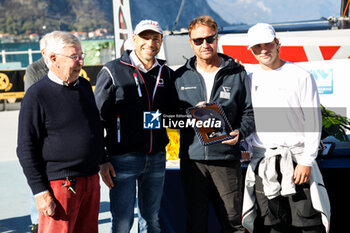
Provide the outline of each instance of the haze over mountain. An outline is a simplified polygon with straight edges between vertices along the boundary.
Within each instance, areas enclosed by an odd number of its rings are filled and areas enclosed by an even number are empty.
[[[7,33],[15,35],[28,35],[32,33],[44,34],[49,31],[58,30],[88,32],[100,28],[107,28],[111,33],[113,30],[113,23],[112,0],[0,0],[0,12],[2,12],[0,19],[0,33]],[[181,4],[181,0],[130,0],[130,8],[133,28],[141,19],[153,19],[159,21],[163,29],[172,30],[179,9]],[[206,0],[187,0],[185,4],[179,21],[176,29],[187,28],[189,22],[194,18],[200,15],[209,15],[213,17],[221,27],[229,25],[226,21],[221,18],[218,14],[211,9]]]
[[[28,35],[32,33],[44,34],[49,31],[58,30],[88,32],[100,28],[106,28],[113,34],[113,23],[112,0],[0,0],[0,33],[7,33],[15,35]],[[226,0],[186,0],[176,29],[186,28],[191,20],[200,15],[209,15],[217,21],[220,27],[228,26],[234,24],[252,24],[258,22],[281,22],[314,19],[318,19],[322,17],[339,16],[340,6],[341,0]],[[171,30],[173,28],[182,0],[130,0],[131,15],[133,28],[141,19],[151,19],[159,21],[163,29]]]
[[[225,20],[231,24],[236,23],[254,24],[258,22],[271,22],[269,23],[280,22],[296,21],[318,19],[322,17],[327,18],[331,16],[339,17],[341,0],[263,0],[207,0],[210,7],[216,12]]]
[[[132,22],[134,28],[138,22],[143,19],[153,19],[159,21],[159,22],[163,29],[171,30],[175,22],[182,0],[130,0],[130,3]],[[215,19],[220,27],[227,26],[230,24],[226,21],[225,21],[223,16],[220,16],[219,12],[215,12],[208,4],[206,0],[186,0],[178,23],[176,29],[187,28],[190,21],[198,16],[203,15],[209,15]]]

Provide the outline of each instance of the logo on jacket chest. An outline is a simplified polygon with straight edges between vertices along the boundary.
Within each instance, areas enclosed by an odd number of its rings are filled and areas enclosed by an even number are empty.
[[[230,99],[230,95],[231,87],[228,87],[222,86],[222,91],[220,91],[220,98],[225,99]]]
[[[162,78],[159,79],[158,87],[164,87],[164,79]]]

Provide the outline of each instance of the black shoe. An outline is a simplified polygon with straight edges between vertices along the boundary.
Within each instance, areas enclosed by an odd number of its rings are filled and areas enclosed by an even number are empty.
[[[31,233],[38,233],[38,224],[33,224],[31,229],[30,232]]]

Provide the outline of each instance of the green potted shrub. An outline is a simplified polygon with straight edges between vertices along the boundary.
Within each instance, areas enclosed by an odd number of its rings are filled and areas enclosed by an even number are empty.
[[[333,136],[337,140],[345,142],[349,142],[349,139],[346,133],[346,130],[350,130],[350,120],[346,117],[339,115],[332,111],[327,109],[322,105],[321,104],[322,124],[322,131],[320,144],[318,154],[318,159],[323,158],[325,158],[323,154],[326,148],[324,143],[323,140],[329,136]],[[326,142],[331,145],[330,146],[327,151],[326,155],[327,155],[333,150],[335,146],[335,142]]]
[[[349,141],[349,139],[347,135],[346,134],[346,130],[350,130],[350,120],[346,117],[339,115],[332,111],[327,109],[322,105],[321,104],[322,122],[322,134],[321,138],[322,140],[329,136],[332,136],[337,139],[341,141]]]

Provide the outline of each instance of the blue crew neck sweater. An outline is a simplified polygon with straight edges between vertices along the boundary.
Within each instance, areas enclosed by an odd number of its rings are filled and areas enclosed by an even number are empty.
[[[99,116],[91,86],[89,82],[83,78],[79,78],[79,83],[74,86],[65,86],[52,82],[47,75],[30,87],[22,100],[19,117],[18,138],[17,155],[22,166],[29,185],[34,195],[48,189],[48,181],[60,179],[67,177],[89,176],[97,173],[99,170],[98,166],[102,159],[104,153],[103,144],[103,132]]]

